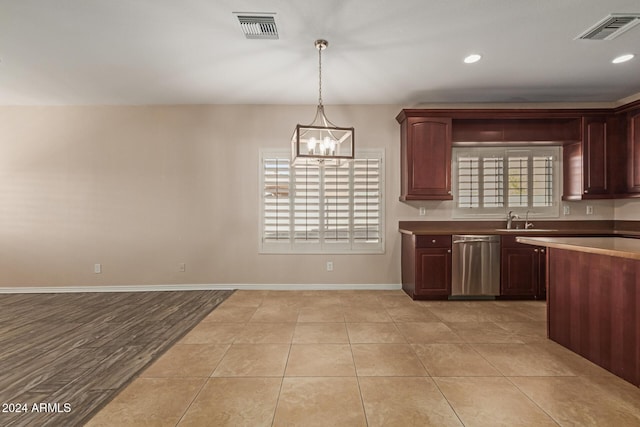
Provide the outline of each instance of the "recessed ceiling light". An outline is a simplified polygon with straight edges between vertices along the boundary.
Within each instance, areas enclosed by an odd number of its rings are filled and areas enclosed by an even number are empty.
[[[464,58],[464,62],[468,64],[474,63],[479,61],[482,57],[481,55],[477,54],[472,54]]]
[[[617,64],[621,63],[626,62],[634,58],[635,55],[633,54],[626,54],[617,57],[612,60],[612,63]]]

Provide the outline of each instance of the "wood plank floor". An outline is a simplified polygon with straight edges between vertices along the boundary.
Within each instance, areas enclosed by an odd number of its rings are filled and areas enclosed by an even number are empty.
[[[51,294],[0,294],[0,406],[0,426],[69,426],[82,425],[153,361],[168,349],[230,295],[234,291],[187,291],[181,292],[81,293]],[[26,404],[26,412],[17,412],[16,404]],[[50,405],[41,412],[35,411],[42,403]]]

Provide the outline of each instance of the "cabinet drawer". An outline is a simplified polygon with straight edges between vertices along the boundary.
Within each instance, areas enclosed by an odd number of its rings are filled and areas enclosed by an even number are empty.
[[[518,236],[513,235],[505,236],[504,234],[501,238],[501,247],[504,248],[525,248],[529,246],[518,242],[517,243],[516,238]]]
[[[451,248],[451,235],[420,235],[416,237],[416,248]]]

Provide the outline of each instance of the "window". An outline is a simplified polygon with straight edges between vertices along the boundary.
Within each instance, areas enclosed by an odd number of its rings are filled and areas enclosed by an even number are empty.
[[[453,172],[455,201],[454,216],[459,217],[483,215],[494,217],[502,217],[510,210],[525,212],[529,209],[531,216],[546,217],[558,216],[559,147],[510,149],[498,148],[457,148],[453,149]]]
[[[263,152],[261,156],[262,195],[261,200],[261,253],[384,253],[383,238],[383,200],[382,196],[383,154],[381,150],[358,152],[359,158],[336,165],[321,166],[312,160],[291,166],[288,152]]]

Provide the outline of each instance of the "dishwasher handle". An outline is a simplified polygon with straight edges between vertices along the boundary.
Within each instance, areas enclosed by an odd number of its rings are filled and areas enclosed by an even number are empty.
[[[455,240],[451,243],[455,244],[472,243],[500,243],[498,242],[490,240],[476,239],[474,240]]]

